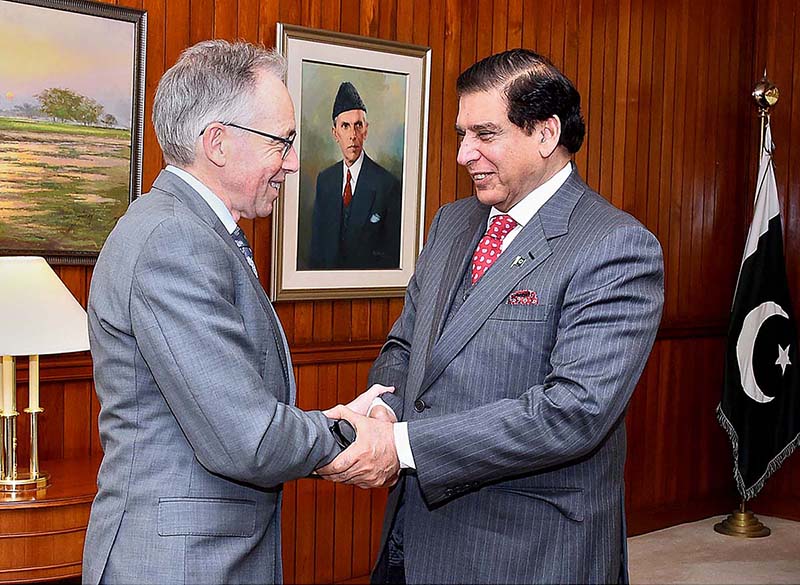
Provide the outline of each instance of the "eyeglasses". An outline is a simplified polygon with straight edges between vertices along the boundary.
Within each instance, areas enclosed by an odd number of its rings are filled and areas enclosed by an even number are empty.
[[[282,144],[281,158],[285,160],[289,153],[293,145],[293,143],[296,137],[296,132],[293,132],[286,138],[274,135],[247,127],[232,123],[218,122],[223,125],[233,127],[273,140]],[[205,131],[205,129],[199,134],[202,135]]]

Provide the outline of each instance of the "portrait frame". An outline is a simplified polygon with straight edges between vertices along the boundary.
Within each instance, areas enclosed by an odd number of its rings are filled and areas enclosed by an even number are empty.
[[[0,49],[14,47],[13,58],[0,65],[0,76],[9,86],[0,90],[0,140],[13,147],[0,154],[0,221],[0,255],[42,255],[51,264],[93,265],[108,234],[133,200],[141,195],[147,19],[147,12],[81,0],[0,0]],[[39,60],[35,73],[25,65],[35,58]]]
[[[295,146],[300,162],[300,171],[286,176],[282,192],[273,210],[271,294],[273,300],[332,299],[403,296],[421,248],[425,192],[431,49],[427,47],[278,23],[277,28],[278,50],[286,57],[288,64],[286,84],[294,103],[297,123]],[[319,268],[312,265],[310,246],[317,183],[323,171],[337,165],[342,169],[344,149],[340,150],[332,135],[332,105],[342,81],[354,81],[365,105],[369,131],[363,146],[364,153],[391,173],[400,183],[399,260],[392,267]],[[382,221],[379,213],[373,213],[368,220]],[[353,199],[358,201],[358,185]]]

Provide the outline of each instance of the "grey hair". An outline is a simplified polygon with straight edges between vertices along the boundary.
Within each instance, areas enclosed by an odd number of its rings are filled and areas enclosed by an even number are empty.
[[[286,70],[286,59],[274,50],[244,42],[233,43],[223,40],[208,40],[185,49],[177,61],[161,78],[155,94],[152,117],[154,128],[166,162],[170,164],[191,165],[195,159],[195,144],[204,129],[212,122],[237,122],[246,125],[253,114],[252,99],[258,72],[267,72],[283,80]]]

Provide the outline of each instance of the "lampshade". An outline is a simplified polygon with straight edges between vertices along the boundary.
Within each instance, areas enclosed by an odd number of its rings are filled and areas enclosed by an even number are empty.
[[[16,356],[73,352],[89,349],[87,315],[81,306],[42,257],[0,257],[0,355]]]

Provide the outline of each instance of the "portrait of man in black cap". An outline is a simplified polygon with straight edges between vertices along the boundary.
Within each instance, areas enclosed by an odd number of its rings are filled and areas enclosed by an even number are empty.
[[[341,151],[343,159],[321,171],[317,177],[313,210],[309,267],[316,270],[353,269],[385,269],[400,268],[401,184],[395,176],[368,156],[363,148],[368,134],[367,108],[354,85],[346,80],[340,84],[333,105],[331,134]]]

